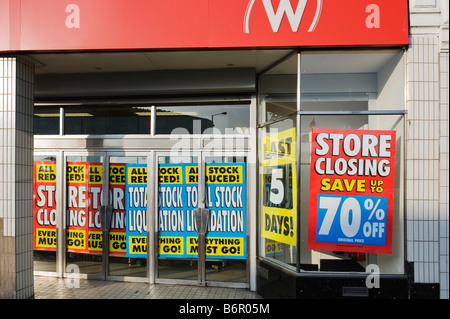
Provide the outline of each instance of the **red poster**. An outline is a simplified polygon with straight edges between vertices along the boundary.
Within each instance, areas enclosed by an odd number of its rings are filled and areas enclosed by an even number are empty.
[[[52,161],[34,161],[33,193],[33,249],[38,250],[56,251],[56,227],[57,219],[56,202],[55,198],[56,194],[56,162]]]
[[[100,208],[103,204],[103,163],[77,162],[68,162],[66,175],[67,183],[67,200],[66,221],[67,229],[66,238],[68,252],[74,252],[96,254],[101,254],[103,241],[100,214]],[[34,234],[33,246],[35,250],[47,250],[56,251],[56,225],[57,219],[56,200],[56,162],[42,161],[44,162],[34,162],[33,218]],[[110,203],[113,207],[113,214],[110,232],[110,255],[119,256],[126,256],[125,201],[125,163],[110,164],[109,185],[109,192]]]
[[[308,248],[318,250],[375,253],[392,253],[392,227],[394,210],[396,131],[317,129],[312,129],[312,136],[309,215]]]
[[[125,210],[125,163],[111,163],[110,166],[109,181],[110,195],[111,201],[110,203],[113,207],[112,225],[109,234],[109,246],[110,255],[115,256],[126,256],[126,241]]]

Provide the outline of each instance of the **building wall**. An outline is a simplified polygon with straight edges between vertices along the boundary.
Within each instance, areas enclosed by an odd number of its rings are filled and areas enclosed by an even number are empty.
[[[32,223],[32,204],[33,184],[32,180],[33,164],[33,126],[34,66],[22,59],[12,57],[0,58],[0,200],[0,298],[31,298],[34,294],[33,284]]]
[[[449,268],[449,185],[448,181],[449,167],[448,139],[449,135],[448,120],[448,59],[449,55],[448,34],[448,0],[410,0],[410,45],[407,55],[407,111],[406,132],[407,136],[406,155],[406,205],[407,227],[407,260],[414,263],[414,282],[426,284],[440,283],[440,298],[449,298],[448,276]]]

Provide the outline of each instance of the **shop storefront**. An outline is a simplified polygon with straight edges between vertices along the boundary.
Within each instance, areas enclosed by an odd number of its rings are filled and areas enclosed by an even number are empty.
[[[404,126],[405,104],[404,87],[405,63],[403,50],[329,51],[300,51],[260,76],[260,115],[258,127],[260,166],[259,219],[261,234],[259,245],[258,280],[262,291],[272,297],[348,297],[369,296],[370,286],[365,284],[369,274],[376,273],[381,281],[380,287],[372,297],[393,295],[406,298],[408,281],[405,275],[404,220]],[[292,70],[291,74],[276,72],[286,68]],[[378,61],[370,64],[366,61]]]
[[[26,212],[33,222],[1,236],[18,238],[23,230],[29,243],[22,247],[31,258],[20,259],[36,275],[156,283],[249,288],[268,298],[408,298],[426,292],[435,297],[449,292],[442,284],[448,273],[448,251],[440,254],[439,276],[425,279],[417,256],[432,248],[417,229],[445,229],[445,224],[420,224],[410,186],[422,179],[412,173],[415,139],[427,130],[413,127],[418,113],[425,114],[425,104],[415,109],[412,49],[409,11],[414,5],[407,1],[348,1],[344,8],[339,1],[305,0],[198,1],[194,4],[186,1],[75,1],[26,0],[0,1],[5,38],[0,39],[3,78],[18,77],[15,85],[3,80],[4,109],[28,118],[11,128],[26,133],[15,145],[18,177],[25,186],[16,188],[24,202],[14,208]],[[423,201],[448,212],[448,202],[431,203],[432,192]],[[21,279],[23,295],[29,293],[33,281]],[[7,89],[18,96],[14,104],[7,99]],[[444,197],[445,188],[433,191]],[[0,215],[7,230],[7,216]],[[431,168],[429,174],[441,174]]]

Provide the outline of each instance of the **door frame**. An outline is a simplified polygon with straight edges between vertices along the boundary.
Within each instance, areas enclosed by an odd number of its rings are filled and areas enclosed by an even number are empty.
[[[153,128],[150,135],[64,135],[63,124],[63,117],[60,118],[60,135],[34,135],[34,147],[35,155],[46,154],[58,154],[58,189],[64,189],[60,194],[60,200],[57,209],[59,216],[57,229],[59,234],[57,238],[56,272],[40,273],[50,276],[64,277],[68,275],[65,271],[65,236],[60,236],[65,230],[65,169],[66,154],[107,154],[111,153],[130,154],[140,153],[147,156],[148,167],[155,167],[156,153],[161,152],[167,152],[181,145],[192,152],[210,147],[212,144],[219,143],[217,148],[223,151],[242,152],[247,155],[247,198],[257,198],[257,136],[256,132],[257,116],[257,103],[256,94],[251,94],[242,98],[233,99],[228,97],[220,98],[224,101],[235,100],[248,102],[250,107],[250,129],[248,133],[242,134],[186,134],[156,135],[154,131],[154,117],[152,117]],[[247,202],[247,260],[248,284],[252,290],[256,290],[256,247],[257,235],[256,200]],[[148,272],[145,281],[152,283],[157,282],[155,256],[157,252],[154,231],[155,227],[154,220],[149,216],[156,211],[154,206],[148,205],[148,220],[151,225],[148,240]],[[153,170],[148,170],[148,194],[149,198],[156,195],[153,190],[157,177]],[[119,277],[107,277],[106,279],[136,281],[136,277]],[[199,97],[194,100],[210,101],[208,98]],[[183,102],[189,102],[189,99],[183,98]],[[165,104],[171,100],[164,99]],[[62,106],[59,112],[63,114]],[[64,105],[58,101],[57,105]],[[157,99],[155,103],[162,102]]]
[[[155,226],[151,217],[151,205],[147,205],[147,210],[146,212],[148,224],[147,239],[147,275],[144,277],[135,277],[120,275],[109,275],[109,256],[105,259],[103,254],[103,264],[105,271],[105,280],[125,281],[134,282],[149,282],[153,270],[151,264],[152,264],[151,259],[152,253],[151,248],[153,247],[151,231]],[[122,151],[115,150],[111,151],[105,151],[104,175],[105,177],[105,171],[109,173],[110,157],[145,157],[147,167],[152,167],[152,160],[154,151]],[[147,170],[147,193],[148,203],[154,200],[151,196],[153,192],[149,189],[149,185],[153,185],[152,181],[154,173],[152,170]],[[104,179],[103,187],[109,188],[109,177]]]
[[[78,274],[67,272],[66,257],[67,245],[66,247],[67,214],[64,213],[67,207],[67,187],[65,175],[67,168],[67,158],[71,156],[102,156],[103,178],[102,189],[109,189],[109,171],[110,159],[112,156],[123,157],[133,156],[146,157],[147,161],[147,165],[152,165],[150,161],[151,156],[149,151],[109,151],[107,150],[97,151],[79,150],[81,151],[72,150],[70,151],[60,152],[60,164],[57,164],[61,172],[58,179],[62,192],[59,192],[61,205],[56,206],[60,214],[60,222],[57,228],[58,232],[62,236],[58,236],[57,255],[57,274],[64,277],[88,279],[109,280],[129,281],[138,282],[148,282],[150,273],[149,262],[147,262],[147,276],[143,277],[133,277],[127,276],[109,275],[109,254],[106,256],[103,249],[102,256],[102,272],[98,274]],[[103,203],[109,203],[109,192],[103,192],[102,196]],[[147,209],[147,220],[151,221],[149,213],[149,206]],[[47,154],[47,152],[44,153],[36,152],[35,155]],[[148,171],[148,175],[153,174],[153,172]],[[105,243],[105,238],[102,242]]]
[[[158,191],[157,183],[158,177],[156,168],[158,164],[157,156],[171,156],[170,151],[154,149],[139,151],[135,150],[99,149],[92,150],[86,149],[71,149],[55,151],[35,149],[34,156],[41,156],[51,155],[56,157],[57,173],[57,189],[63,190],[57,192],[57,208],[59,217],[57,222],[56,272],[36,272],[36,274],[69,278],[111,280],[137,282],[160,283],[177,284],[175,283],[197,285],[197,281],[157,278],[158,261],[158,209],[157,205]],[[67,167],[67,159],[71,156],[102,156],[103,166],[103,187],[109,188],[109,180],[108,176],[110,157],[115,156],[147,156],[147,167],[154,167],[148,170],[148,201],[155,204],[147,206],[147,220],[149,221],[147,263],[147,277],[136,277],[109,275],[107,271],[103,270],[101,274],[75,274],[66,271],[66,220],[67,190],[65,174]],[[254,215],[255,208],[249,199],[256,193],[256,186],[251,184],[252,171],[255,165],[251,162],[252,150],[244,148],[238,149],[223,148],[212,153],[207,150],[190,149],[189,153],[198,155],[199,162],[204,163],[205,157],[209,155],[226,156],[246,156],[247,196],[247,252],[246,265],[247,279],[246,283],[224,282],[206,282],[210,286],[247,288],[252,286],[252,262],[254,239],[251,234],[254,230],[256,222]],[[107,269],[109,261],[102,258],[102,269]],[[104,192],[108,196],[109,192]]]
[[[247,243],[245,255],[246,275],[246,282],[238,282],[216,281],[206,280],[206,274],[205,269],[206,257],[201,263],[197,256],[198,268],[198,276],[197,280],[183,279],[178,279],[158,278],[157,274],[159,257],[158,254],[158,242],[159,234],[158,227],[153,228],[154,232],[153,236],[154,238],[153,242],[155,246],[153,247],[155,254],[153,259],[154,261],[154,283],[175,284],[181,284],[203,286],[228,287],[235,288],[249,288],[251,283],[250,273],[251,273],[250,264],[251,255],[250,234],[252,225],[251,222],[252,218],[250,217],[251,213],[250,197],[251,195],[249,189],[250,181],[249,177],[250,169],[248,161],[251,155],[250,151],[222,149],[211,151],[203,149],[199,150],[189,150],[189,156],[197,156],[197,163],[193,163],[198,165],[198,208],[205,208],[206,188],[205,178],[206,174],[205,166],[207,157],[240,157],[245,158],[246,166],[246,200],[247,204],[246,211],[246,241]],[[161,157],[171,156],[170,152],[164,151],[156,151],[154,155],[154,173],[159,172],[158,165],[158,158]],[[156,226],[159,225],[158,218],[158,201],[155,201],[153,207],[154,213],[154,222]],[[156,199],[159,196],[158,189],[158,177],[155,173],[155,184],[154,195]]]
[[[103,173],[102,179],[103,181],[103,189],[105,186],[105,175],[107,171],[105,168],[105,159],[106,151],[96,151],[82,150],[78,151],[69,151],[61,152],[61,173],[59,178],[61,181],[61,188],[62,200],[58,206],[62,217],[60,219],[61,223],[57,233],[61,234],[58,239],[58,243],[61,243],[59,251],[59,255],[61,274],[63,278],[72,278],[89,279],[106,280],[105,273],[105,267],[102,253],[102,258],[101,273],[92,274],[76,273],[74,269],[74,273],[67,272],[67,260],[66,256],[67,252],[67,242],[66,238],[67,232],[67,181],[66,177],[68,157],[73,156],[78,156],[82,157],[89,156],[98,156],[102,157]],[[105,199],[105,192],[103,192],[103,202]]]

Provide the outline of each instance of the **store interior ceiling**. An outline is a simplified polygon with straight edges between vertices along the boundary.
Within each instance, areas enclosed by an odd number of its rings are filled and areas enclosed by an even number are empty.
[[[256,73],[262,72],[294,52],[292,49],[237,49],[235,50],[203,50],[181,51],[150,51],[128,52],[96,52],[44,53],[27,54],[28,58],[34,62],[36,75],[49,74],[94,73],[115,72],[131,72],[200,69],[246,68],[250,67],[255,69]],[[357,51],[314,51],[314,54],[305,53],[302,57],[302,72],[307,73],[365,73],[376,72],[399,52],[398,50],[359,50]],[[289,59],[290,63],[283,63],[271,71],[278,74],[296,73],[296,59]]]
[[[257,72],[261,71],[285,56],[289,54],[293,50],[237,50],[215,51],[217,50],[199,51],[183,51],[117,52],[64,53],[33,54],[27,55],[35,62],[36,68],[36,74],[81,73],[120,72],[149,71],[200,69],[240,68],[249,67],[254,67]]]

